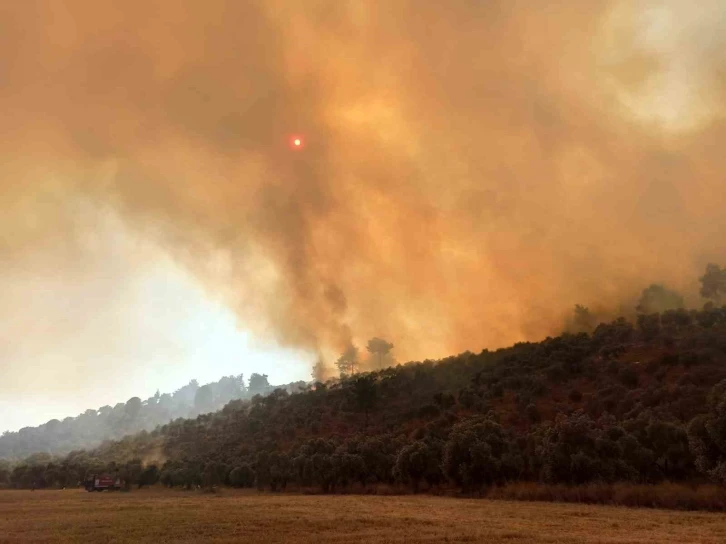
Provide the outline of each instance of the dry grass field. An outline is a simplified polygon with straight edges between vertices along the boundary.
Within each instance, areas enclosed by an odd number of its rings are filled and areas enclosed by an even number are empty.
[[[274,543],[278,542],[331,543],[474,542],[501,543],[726,543],[726,514],[700,513],[563,504],[475,500],[425,496],[342,496],[262,495],[225,490],[216,495],[158,489],[118,493],[88,493],[76,490],[52,491],[0,491],[0,542],[123,542],[184,543],[217,542]]]

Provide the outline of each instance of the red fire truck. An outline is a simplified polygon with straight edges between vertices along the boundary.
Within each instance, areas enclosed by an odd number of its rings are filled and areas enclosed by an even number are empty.
[[[124,482],[118,477],[100,474],[93,474],[88,476],[85,482],[85,489],[90,492],[94,491],[113,490],[118,490],[122,488]]]

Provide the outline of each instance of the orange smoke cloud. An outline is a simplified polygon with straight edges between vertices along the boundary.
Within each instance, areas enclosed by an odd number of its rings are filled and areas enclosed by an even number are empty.
[[[13,2],[0,10],[0,104],[4,112],[0,196],[10,209],[3,215],[0,256],[17,269],[39,266],[33,256],[52,238],[65,247],[62,268],[85,259],[79,237],[94,229],[67,209],[80,197],[115,211],[136,236],[155,242],[235,309],[245,326],[279,342],[331,356],[347,344],[380,335],[395,342],[398,358],[436,357],[463,350],[495,347],[559,331],[563,314],[575,303],[613,305],[650,281],[663,281],[687,290],[707,261],[726,257],[723,240],[726,163],[718,145],[726,134],[724,48],[711,45],[726,34],[722,18],[683,17],[672,2],[652,2],[635,9],[625,2],[491,2],[337,1],[162,2],[79,0]],[[304,135],[304,149],[290,150],[290,136]],[[680,47],[671,47],[672,26],[680,30]]]

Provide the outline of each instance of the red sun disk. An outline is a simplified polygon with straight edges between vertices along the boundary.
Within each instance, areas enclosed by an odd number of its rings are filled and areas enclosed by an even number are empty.
[[[305,144],[303,137],[300,135],[292,135],[289,140],[289,144],[291,149],[295,150],[299,150],[303,148],[304,148]]]

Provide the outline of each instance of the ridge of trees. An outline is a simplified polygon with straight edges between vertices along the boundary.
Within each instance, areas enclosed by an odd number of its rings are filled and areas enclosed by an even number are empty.
[[[253,373],[246,385],[243,374],[223,377],[217,381],[200,386],[196,379],[172,393],[161,394],[158,390],[153,396],[143,400],[138,397],[132,397],[127,402],[118,403],[114,406],[107,405],[97,409],[89,409],[74,417],[67,417],[62,420],[54,419],[36,427],[25,427],[16,432],[4,432],[0,437],[0,459],[19,459],[35,453],[45,453],[61,455],[77,449],[95,447],[106,440],[119,438],[142,431],[149,431],[174,419],[191,417],[218,410],[232,400],[251,398],[257,394],[267,394],[277,388],[269,384],[267,375]],[[282,386],[291,392],[306,385],[303,381]]]
[[[88,473],[99,471],[121,472],[132,482],[143,485],[159,481],[169,486],[210,486],[222,484],[280,490],[293,486],[329,492],[378,484],[410,486],[414,490],[426,490],[446,485],[471,493],[503,482],[528,481],[574,484],[593,482],[726,482],[726,443],[722,431],[726,426],[726,306],[698,311],[670,310],[637,324],[621,319],[598,326],[592,334],[566,334],[537,343],[521,343],[506,349],[462,354],[439,361],[416,362],[315,385],[295,393],[279,388],[268,395],[230,401],[220,412],[199,415],[196,419],[178,419],[154,429],[60,457],[43,453],[0,469],[0,484],[15,487],[73,485]]]
[[[73,485],[90,472],[117,472],[136,486],[159,482],[170,487],[230,485],[278,491],[293,488],[333,492],[385,484],[410,487],[415,492],[448,487],[475,494],[488,487],[516,481],[561,484],[632,482],[644,484],[666,481],[726,485],[726,306],[716,306],[717,288],[701,311],[672,308],[647,314],[643,304],[633,320],[622,318],[596,325],[591,332],[566,333],[537,343],[521,342],[509,348],[408,363],[371,372],[346,373],[339,379],[315,383],[295,392],[284,389],[227,403],[221,411],[187,419],[177,419],[154,429],[60,457],[42,454],[0,467],[0,484],[15,487]],[[661,297],[681,305],[665,288],[645,289],[642,299],[650,304]]]

